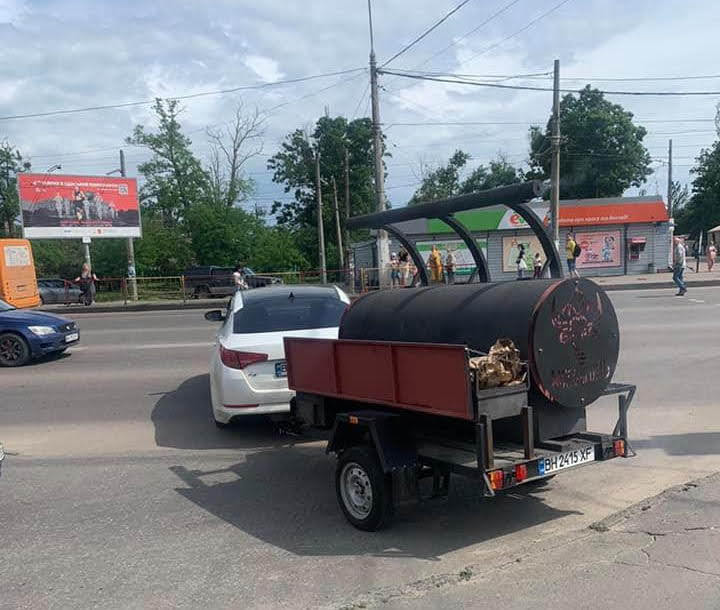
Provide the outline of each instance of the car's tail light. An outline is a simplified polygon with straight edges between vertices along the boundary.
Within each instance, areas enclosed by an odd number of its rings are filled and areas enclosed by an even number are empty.
[[[614,450],[615,455],[625,457],[625,441],[621,439],[618,440],[614,440],[613,444]]]
[[[268,360],[268,354],[247,352],[233,350],[220,346],[220,357],[223,364],[230,368],[239,369],[243,369],[251,364]]]
[[[522,482],[527,478],[528,474],[527,465],[525,464],[517,464],[515,467],[515,477],[518,482]]]
[[[501,470],[494,470],[489,472],[489,476],[491,484],[493,490],[499,490],[503,488],[504,482],[504,472]]]

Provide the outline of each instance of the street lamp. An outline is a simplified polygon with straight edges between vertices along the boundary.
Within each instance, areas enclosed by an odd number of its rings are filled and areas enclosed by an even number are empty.
[[[46,172],[48,174],[54,171],[63,169],[61,164],[55,164],[47,169]]]
[[[106,173],[107,176],[110,176],[117,173],[122,175],[122,169],[116,169]]]

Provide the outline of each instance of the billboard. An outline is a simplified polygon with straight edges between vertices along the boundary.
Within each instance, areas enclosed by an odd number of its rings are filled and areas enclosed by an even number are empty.
[[[592,232],[583,233],[578,231],[575,235],[576,242],[580,245],[581,251],[580,255],[576,260],[577,269],[592,268],[617,267],[622,264],[621,239],[619,230],[614,231]]]
[[[475,263],[470,252],[465,243],[461,240],[443,240],[441,241],[420,241],[415,244],[426,265],[428,261],[433,245],[435,245],[441,253],[443,262],[445,261],[448,248],[451,248],[455,255],[456,263],[456,275],[470,275],[475,267]],[[481,238],[477,238],[475,241],[487,259],[487,239]]]
[[[82,238],[141,237],[139,204],[136,179],[128,178],[21,173],[18,177],[19,199],[22,213],[23,233],[25,238]]]
[[[546,259],[545,254],[539,239],[535,236],[516,236],[512,237],[502,237],[502,244],[503,255],[502,264],[502,268],[503,272],[513,272],[517,270],[517,266],[516,262],[518,257],[520,243],[525,246],[525,260],[527,265],[527,269],[532,272],[534,269],[534,257],[535,253],[540,253],[542,263],[544,264]]]

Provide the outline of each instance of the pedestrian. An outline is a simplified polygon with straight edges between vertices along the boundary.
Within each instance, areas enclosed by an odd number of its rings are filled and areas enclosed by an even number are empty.
[[[80,275],[73,281],[80,286],[81,291],[80,302],[88,306],[94,302],[96,291],[95,284],[98,280],[97,276],[92,271],[90,266],[86,261],[82,266]]]
[[[566,237],[566,255],[568,271],[570,276],[573,277],[580,278],[576,268],[576,260],[581,251],[580,247],[575,240],[572,234],[568,233]]]
[[[540,279],[542,275],[542,268],[543,264],[542,262],[540,253],[536,252],[533,259],[534,269],[533,279]]]
[[[524,271],[527,271],[528,267],[527,263],[525,259],[526,254],[525,245],[521,243],[518,246],[518,253],[516,261],[515,260],[517,271],[517,279],[519,280],[523,279]]]
[[[452,249],[448,246],[446,250],[445,268],[446,276],[446,284],[451,285],[455,284],[456,259],[455,255]]]
[[[675,246],[673,252],[673,280],[678,287],[678,292],[675,296],[683,296],[686,294],[687,290],[683,277],[686,266],[686,249],[682,239],[678,237],[674,238]]]
[[[400,272],[399,261],[396,253],[392,252],[390,259],[390,266],[391,288],[400,287]]]
[[[443,271],[442,258],[440,253],[435,245],[433,245],[431,251],[428,262],[431,273],[431,281],[434,283],[439,283],[443,281]]]
[[[707,250],[707,266],[708,272],[712,271],[714,266],[717,254],[717,250],[715,244],[710,244]]]
[[[406,287],[409,276],[410,268],[409,260],[409,256],[408,252],[404,249],[400,249],[398,253],[398,257],[400,274],[400,284],[402,287]]]
[[[235,270],[232,275],[236,291],[239,290],[248,290],[248,285],[245,279],[244,267],[239,264],[235,266]]]

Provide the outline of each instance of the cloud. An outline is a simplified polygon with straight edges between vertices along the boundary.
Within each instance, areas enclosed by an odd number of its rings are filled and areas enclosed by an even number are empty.
[[[267,83],[275,82],[279,80],[284,76],[282,72],[280,72],[278,62],[268,57],[257,55],[247,55],[244,60],[245,65],[255,72],[260,79]]]

